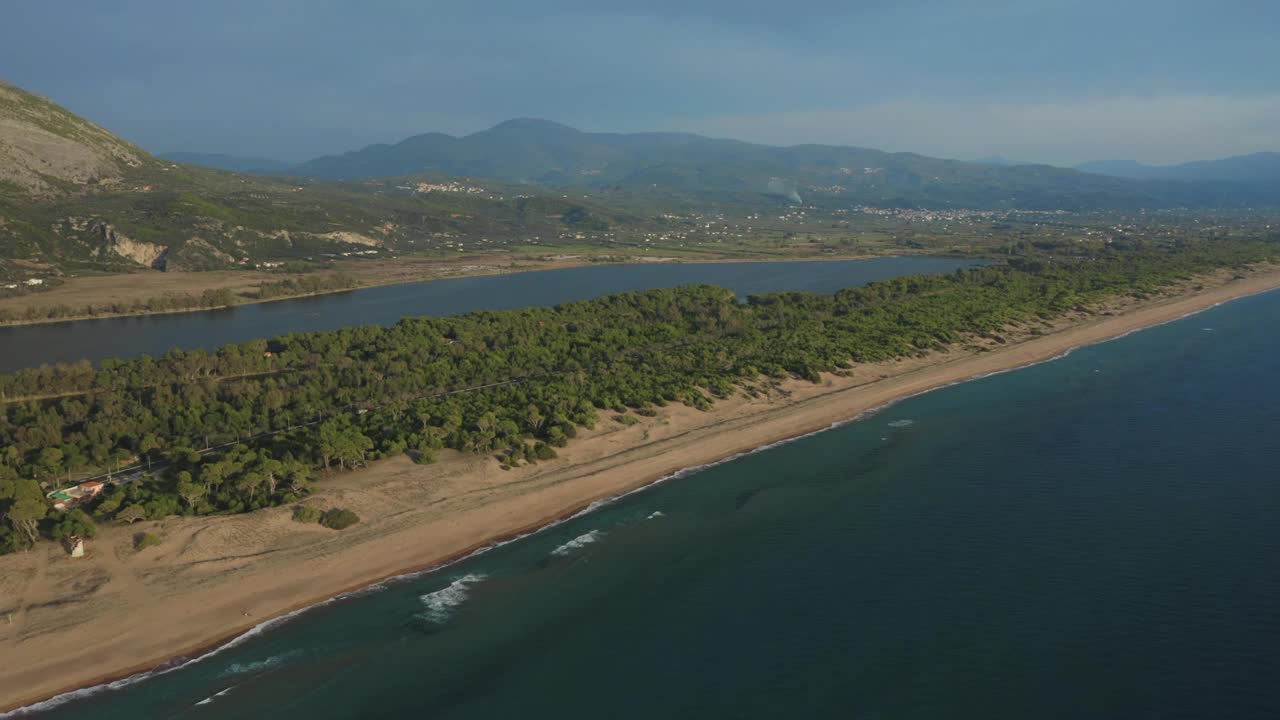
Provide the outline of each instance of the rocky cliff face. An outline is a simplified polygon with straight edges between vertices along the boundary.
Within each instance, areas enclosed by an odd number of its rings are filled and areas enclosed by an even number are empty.
[[[335,242],[339,242],[374,247],[381,247],[383,242],[363,234],[349,231],[338,231],[314,235],[316,237]]]
[[[109,248],[117,254],[147,267],[160,270],[165,270],[167,263],[168,246],[134,240],[119,232],[109,224],[100,222],[96,225],[95,230]]]

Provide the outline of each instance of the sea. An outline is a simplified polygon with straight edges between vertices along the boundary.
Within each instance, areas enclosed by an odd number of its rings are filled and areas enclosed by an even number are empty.
[[[56,699],[23,715],[43,719],[610,718],[984,718],[1277,718],[1280,710],[1280,292],[1243,299],[1040,364],[919,395],[838,427],[674,477],[450,566],[384,583],[257,629],[212,654],[179,662],[163,671]]]

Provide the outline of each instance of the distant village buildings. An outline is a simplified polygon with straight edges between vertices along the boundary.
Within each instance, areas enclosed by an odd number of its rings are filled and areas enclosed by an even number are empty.
[[[466,194],[483,194],[487,192],[484,188],[462,184],[457,182],[437,183],[420,182],[412,188],[417,193],[438,192],[461,193]]]

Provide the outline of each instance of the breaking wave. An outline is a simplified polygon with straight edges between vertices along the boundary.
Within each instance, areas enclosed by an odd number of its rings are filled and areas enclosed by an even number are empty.
[[[911,426],[916,422],[910,419],[902,419],[889,422],[888,425],[889,427],[898,428],[903,428]]]
[[[299,655],[302,651],[293,651],[269,657],[263,660],[232,664],[219,675],[223,677],[238,675],[260,673],[276,667],[288,660]]]
[[[467,600],[471,586],[484,580],[487,576],[483,574],[467,574],[451,582],[447,587],[422,595],[420,599],[425,609],[420,617],[435,623],[444,624],[451,617],[454,609],[463,604]]]
[[[200,701],[195,704],[197,706],[202,706],[210,704],[216,699],[225,695],[231,691],[236,686],[232,686],[215,693],[215,694]]]
[[[562,556],[567,555],[600,539],[604,533],[599,530],[592,530],[563,544],[551,551],[551,555]]]

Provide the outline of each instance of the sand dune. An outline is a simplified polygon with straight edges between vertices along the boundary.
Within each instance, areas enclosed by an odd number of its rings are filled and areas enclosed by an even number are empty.
[[[214,646],[272,617],[411,570],[429,567],[582,509],[594,500],[622,493],[676,472],[839,423],[901,398],[958,381],[1049,359],[1077,346],[1097,342],[1239,297],[1280,287],[1280,269],[1268,267],[1239,280],[1225,273],[1187,285],[1160,299],[1117,304],[1090,315],[1079,314],[1046,327],[1013,329],[1006,346],[989,342],[913,360],[857,367],[849,377],[826,376],[822,382],[758,383],[754,390],[720,402],[712,413],[677,406],[629,427],[609,420],[578,438],[556,460],[503,472],[493,458],[448,453],[434,466],[417,466],[402,457],[326,480],[312,503],[350,507],[366,521],[341,532],[291,522],[288,507],[231,517],[183,518],[103,529],[84,559],[73,560],[51,543],[0,560],[0,708],[13,708],[67,690],[149,669],[168,659]],[[144,531],[162,534],[163,544],[135,553],[132,534]]]

